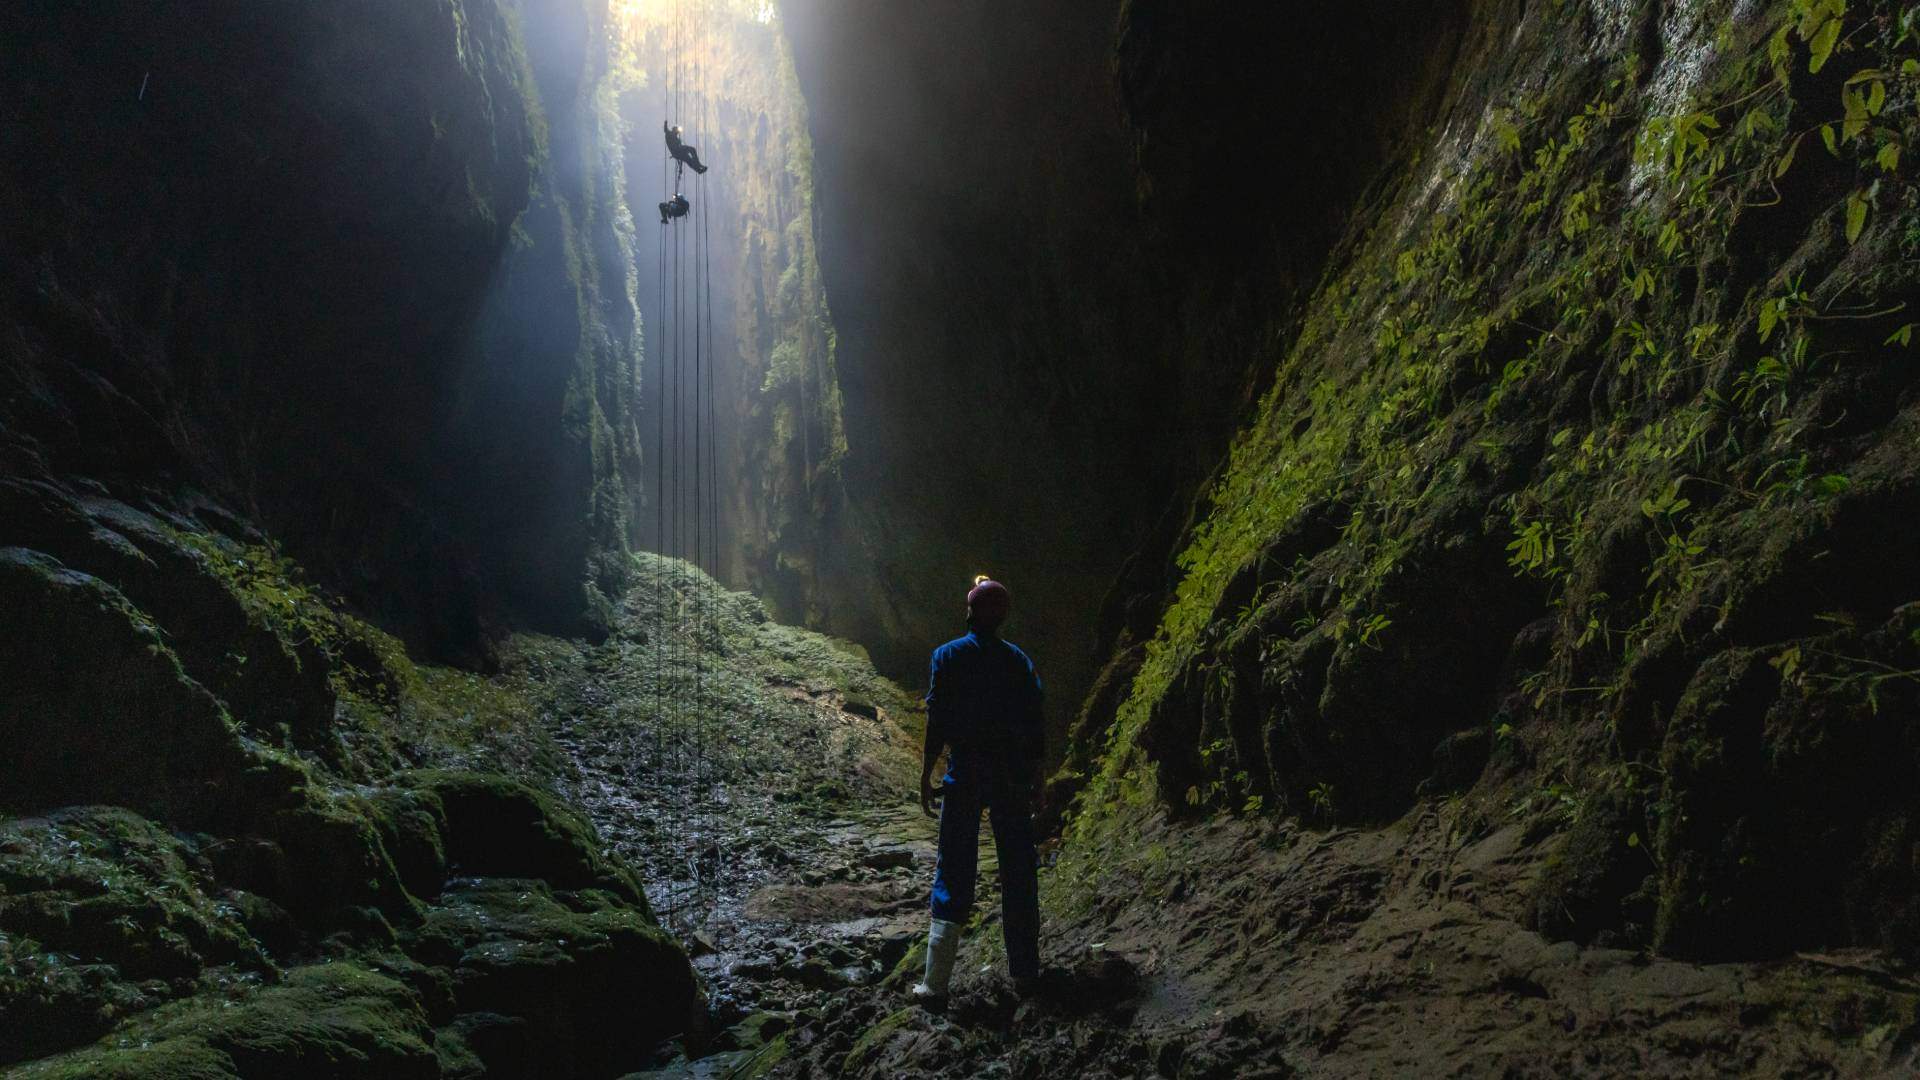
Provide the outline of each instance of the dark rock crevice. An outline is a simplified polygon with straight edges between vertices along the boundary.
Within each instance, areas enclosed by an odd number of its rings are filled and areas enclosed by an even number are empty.
[[[848,420],[847,511],[838,516],[822,561],[827,627],[867,644],[890,674],[917,680],[926,648],[957,629],[960,588],[980,570],[1005,576],[1019,598],[1013,635],[1036,652],[1050,684],[1056,746],[1113,644],[1090,629],[1117,581],[1122,595],[1104,606],[1153,612],[1177,580],[1168,512],[1192,501],[1283,353],[1294,313],[1368,183],[1391,170],[1430,121],[1466,23],[1467,6],[1375,4],[1338,12],[1224,5],[1102,4],[1032,7],[792,3],[786,10],[815,145],[821,259],[840,334],[840,373]]]

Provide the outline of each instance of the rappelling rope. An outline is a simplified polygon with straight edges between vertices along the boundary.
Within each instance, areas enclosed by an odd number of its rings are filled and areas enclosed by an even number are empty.
[[[706,638],[710,644],[709,662],[719,668],[719,643],[720,501],[717,407],[717,339],[714,326],[714,298],[711,268],[713,253],[711,238],[713,204],[707,191],[704,173],[695,179],[703,207],[700,222],[702,292],[705,296],[707,355],[705,383],[706,479],[706,501],[708,553],[706,568],[717,586],[706,593]],[[713,839],[714,858],[710,878],[709,906],[718,905],[726,866],[726,848],[721,831],[724,776],[721,733],[725,730],[725,718],[721,715],[717,698],[710,692],[704,704],[707,713],[709,780],[706,793],[709,807],[709,832]],[[700,106],[702,139],[708,143],[709,155],[716,150],[717,130],[713,72],[706,69],[705,58],[712,50],[712,27],[710,18],[704,25]]]
[[[683,429],[681,410],[683,391],[684,346],[683,289],[680,269],[682,244],[681,230],[676,227],[670,231],[672,254],[671,264],[672,402],[670,444],[673,449],[670,534],[668,556],[676,556],[682,551],[682,502],[685,493],[681,473]],[[682,659],[685,633],[683,604],[681,598],[683,583],[677,581],[670,601],[674,606],[674,635],[671,646],[674,655],[668,669],[676,673]],[[685,733],[678,721],[681,715],[677,693],[669,696],[669,710],[676,722],[671,730],[674,747],[674,774],[684,772],[686,756]],[[676,816],[680,846],[687,841],[686,818],[675,799],[670,812]],[[669,887],[676,901],[670,909],[670,918],[678,914],[678,890],[670,879]]]
[[[652,742],[651,778],[656,782],[664,776],[667,741],[662,729],[665,703],[664,682],[666,675],[666,545],[667,509],[665,496],[666,408],[665,350],[668,338],[665,332],[667,223],[663,217],[658,243],[656,279],[658,298],[654,313],[656,325],[650,341],[655,358],[656,408],[655,412],[656,438],[654,501],[656,518],[653,577],[653,632],[652,636],[654,707],[651,726]],[[667,815],[668,850],[677,850],[679,842],[672,818]],[[672,890],[671,874],[665,883],[670,906]],[[663,186],[670,181],[669,170],[662,164]]]
[[[708,885],[704,874],[706,840],[709,827],[705,795],[708,763],[704,690],[703,605],[696,599],[688,613],[689,639],[692,645],[693,693],[688,709],[694,755],[692,778],[691,808],[695,823],[695,844],[693,850],[693,878],[696,904],[704,900]],[[694,329],[691,417],[692,446],[691,461],[692,564],[696,574],[701,568],[705,544],[703,500],[704,465],[703,444],[702,387],[705,374],[705,325],[702,315],[702,293],[699,266],[703,248],[697,229],[692,236],[692,298]],[[706,210],[700,188],[700,175],[696,172],[695,220],[705,220]],[[700,65],[697,52],[693,52],[689,61],[696,97],[699,93]],[[691,27],[687,44],[691,45]]]
[[[683,228],[674,228],[676,254],[674,268],[676,300],[675,429],[675,555],[688,562],[688,504],[698,494],[690,490],[687,473],[687,438],[690,416],[686,399],[687,365],[686,339],[687,308],[698,303],[681,269],[688,242]],[[685,691],[685,669],[697,660],[697,643],[692,640],[687,590],[692,587],[692,577],[682,573],[682,589],[676,598],[683,691],[675,700],[683,776],[691,777],[697,774],[697,741]],[[687,867],[693,899],[698,899],[698,808],[683,807],[687,845],[693,857]],[[683,82],[679,97],[684,102],[686,91]],[[694,357],[694,375],[698,370],[698,356]],[[683,49],[686,35],[682,25]],[[686,66],[682,61],[683,80]]]
[[[718,590],[689,595],[700,570],[717,578],[722,560],[715,319],[712,286],[711,214],[703,174],[695,171],[691,215],[663,216],[659,247],[655,347],[658,374],[655,479],[656,517],[654,735],[656,773],[683,786],[663,809],[673,864],[685,867],[686,888],[671,873],[665,886],[668,925],[684,917],[688,926],[720,898],[726,864],[721,832],[721,752],[729,742],[709,675],[706,645],[720,636]],[[689,119],[703,140],[714,133],[717,108],[702,48],[711,43],[711,30],[695,16],[711,14],[710,3],[691,11],[687,0],[674,0],[659,39],[668,53],[663,99],[668,127]],[[687,166],[671,154],[663,165],[662,189],[667,201],[682,195]],[[686,343],[689,316],[693,335],[690,384]]]
[[[651,767],[664,797],[661,816],[672,870],[663,885],[667,926],[691,926],[719,902],[728,869],[728,851],[722,841],[723,777],[737,757],[735,733],[720,710],[716,687],[721,657],[706,655],[721,639],[718,587],[689,595],[700,572],[718,580],[722,563],[718,361],[712,288],[712,214],[704,173],[693,172],[693,203],[675,216],[665,208],[685,190],[685,162],[669,153],[660,170],[662,211],[655,263],[657,302],[648,341],[656,361],[653,549],[653,710]],[[715,136],[720,108],[706,54],[712,50],[711,3],[704,0],[673,0],[663,25],[648,37],[666,56],[661,97],[669,129],[689,120],[694,132],[678,131],[676,138]],[[690,374],[687,370],[687,322],[694,337]]]
[[[711,208],[703,173],[695,181],[701,204],[700,229],[702,289],[706,298],[708,358],[706,369],[705,408],[707,487],[707,513],[710,518],[708,572],[718,581],[720,566],[720,508],[719,461],[717,437],[717,377],[711,273],[712,254],[711,235]],[[717,833],[722,809],[719,799],[722,790],[711,775],[718,766],[722,743],[716,732],[724,729],[724,719],[719,715],[717,702],[708,702],[710,774],[707,795],[709,806],[709,830],[715,836],[710,903],[718,903],[726,866],[726,850]],[[718,128],[710,73],[703,73],[701,104],[703,138],[708,140],[710,154]],[[714,640],[716,665],[718,661],[718,588],[708,592],[706,620],[708,636]]]
[[[672,447],[672,508],[668,514],[668,543],[659,555],[671,557],[680,551],[680,398],[684,320],[680,315],[680,230],[673,226],[677,219],[668,223],[674,256],[672,263],[672,376],[669,387],[673,413],[660,415],[660,423],[671,423],[668,445]],[[666,888],[675,901],[668,913],[668,923],[678,914],[678,869],[689,845],[684,811],[676,783],[685,766],[685,740],[678,690],[668,695],[666,713],[660,714],[660,723],[667,724],[673,750],[666,791],[668,817],[674,821],[674,843],[669,855],[677,870],[667,875]],[[680,60],[682,52],[680,3],[671,7],[668,25],[668,80],[666,84],[666,116],[670,124],[680,105]],[[677,674],[682,634],[680,611],[680,587],[676,581],[672,638],[661,643],[670,651],[667,670]],[[680,161],[672,161],[666,192],[676,194],[680,177]]]

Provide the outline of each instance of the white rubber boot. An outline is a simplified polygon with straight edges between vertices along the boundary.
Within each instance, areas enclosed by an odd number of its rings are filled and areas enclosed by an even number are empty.
[[[910,995],[917,1000],[930,1000],[944,998],[947,994],[961,929],[958,923],[933,918],[929,931],[924,979],[910,990]]]

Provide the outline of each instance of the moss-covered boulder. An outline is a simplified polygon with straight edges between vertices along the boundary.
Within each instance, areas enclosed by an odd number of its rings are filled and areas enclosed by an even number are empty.
[[[438,894],[447,877],[448,863],[448,825],[442,801],[431,789],[407,785],[386,788],[367,797],[371,823],[402,887],[414,897],[429,898]]]
[[[648,913],[634,872],[600,852],[591,827],[531,787],[502,777],[427,772],[415,784],[363,791],[303,787],[293,805],[267,813],[236,836],[178,835],[128,809],[86,806],[0,823],[0,1050],[3,1065],[103,1040],[98,1046],[40,1062],[30,1075],[280,1076],[609,1075],[641,1063],[656,1043],[688,1030],[699,1014],[697,984],[686,956]],[[279,987],[275,957],[329,956],[352,962],[299,968]]]
[[[7,753],[0,763],[0,808],[26,812],[82,803],[110,803],[175,820],[200,820],[219,807],[227,777],[241,765],[240,744],[219,701],[188,676],[158,627],[113,586],[26,548],[0,548],[0,607],[13,627],[30,618],[31,633],[10,632],[0,650],[0,731],[6,734]]]
[[[608,1075],[639,1060],[657,1043],[688,1030],[698,1014],[698,991],[692,969],[677,944],[642,911],[603,889],[557,892],[540,880],[499,878],[461,882],[449,888],[406,944],[421,961],[451,969],[454,1004],[462,1017],[455,1025],[466,1045],[498,1075]]]
[[[613,894],[651,918],[639,880],[627,866],[604,855],[590,824],[546,794],[510,778],[480,774],[428,771],[410,775],[408,782],[417,793],[438,803],[447,825],[445,855],[454,874],[475,877],[522,877],[543,879],[559,889],[601,889]]]
[[[383,840],[381,820],[372,801],[356,793],[330,790],[316,785],[300,789],[298,803],[267,815],[241,841],[252,855],[246,887],[277,900],[316,934],[335,927],[374,929],[383,919],[411,917],[416,907]]]
[[[1655,868],[1649,853],[1644,805],[1617,793],[1597,798],[1587,806],[1547,862],[1534,890],[1531,918],[1533,927],[1548,938],[1589,943],[1645,945],[1651,939],[1650,878]]]
[[[295,969],[278,985],[238,989],[228,996],[209,996],[176,1003],[139,1018],[93,1046],[32,1063],[15,1073],[24,1080],[169,1080],[271,1077],[302,1080],[350,1076],[372,1080],[435,1080],[442,1075],[427,1019],[416,996],[402,982],[349,963],[326,963]]]
[[[0,1063],[15,1061],[96,1038],[125,1015],[199,990],[207,981],[273,973],[273,966],[249,931],[239,905],[217,889],[198,850],[140,815],[114,807],[83,807],[58,811],[46,817],[0,822],[0,976],[0,1010],[9,1020],[0,1026]]]
[[[313,635],[288,632],[286,598],[261,587],[275,569],[268,558],[227,555],[222,545],[240,548],[236,542],[176,516],[174,523],[117,500],[66,492],[46,483],[0,478],[0,518],[10,518],[17,532],[11,539],[57,558],[63,565],[111,583],[160,630],[186,673],[224,703],[234,721],[254,736],[272,743],[337,757],[340,749],[330,737],[336,702],[327,655]],[[232,520],[201,507],[198,512],[244,533]],[[255,551],[271,552],[254,536]]]
[[[330,787],[313,774],[288,796],[287,804],[259,815],[242,835],[217,842],[210,848],[228,880],[280,903],[311,928],[339,926],[370,918],[411,919],[421,903],[437,896],[449,878],[537,878],[560,890],[599,889],[651,919],[641,884],[630,867],[604,853],[592,826],[551,796],[517,780],[490,774],[424,770],[402,774],[394,784],[380,787]]]
[[[184,531],[116,503],[107,511],[53,495],[31,505],[33,537],[109,577],[84,572],[40,550],[0,548],[0,604],[31,615],[37,632],[0,643],[0,717],[10,753],[0,764],[0,811],[37,816],[0,819],[0,1065],[36,1059],[31,1076],[339,1076],[609,1075],[641,1064],[656,1041],[688,1029],[699,995],[687,959],[653,921],[638,877],[606,852],[587,821],[532,785],[497,775],[397,768],[399,753],[453,756],[451,732],[512,715],[513,698],[490,693],[472,677],[416,668],[399,644],[327,603],[272,549]]]

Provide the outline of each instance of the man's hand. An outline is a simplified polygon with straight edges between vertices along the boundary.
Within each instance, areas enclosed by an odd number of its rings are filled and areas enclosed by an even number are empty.
[[[923,773],[920,778],[920,803],[923,813],[930,817],[938,817],[938,811],[935,804],[939,797],[939,790],[932,785],[930,774]]]

